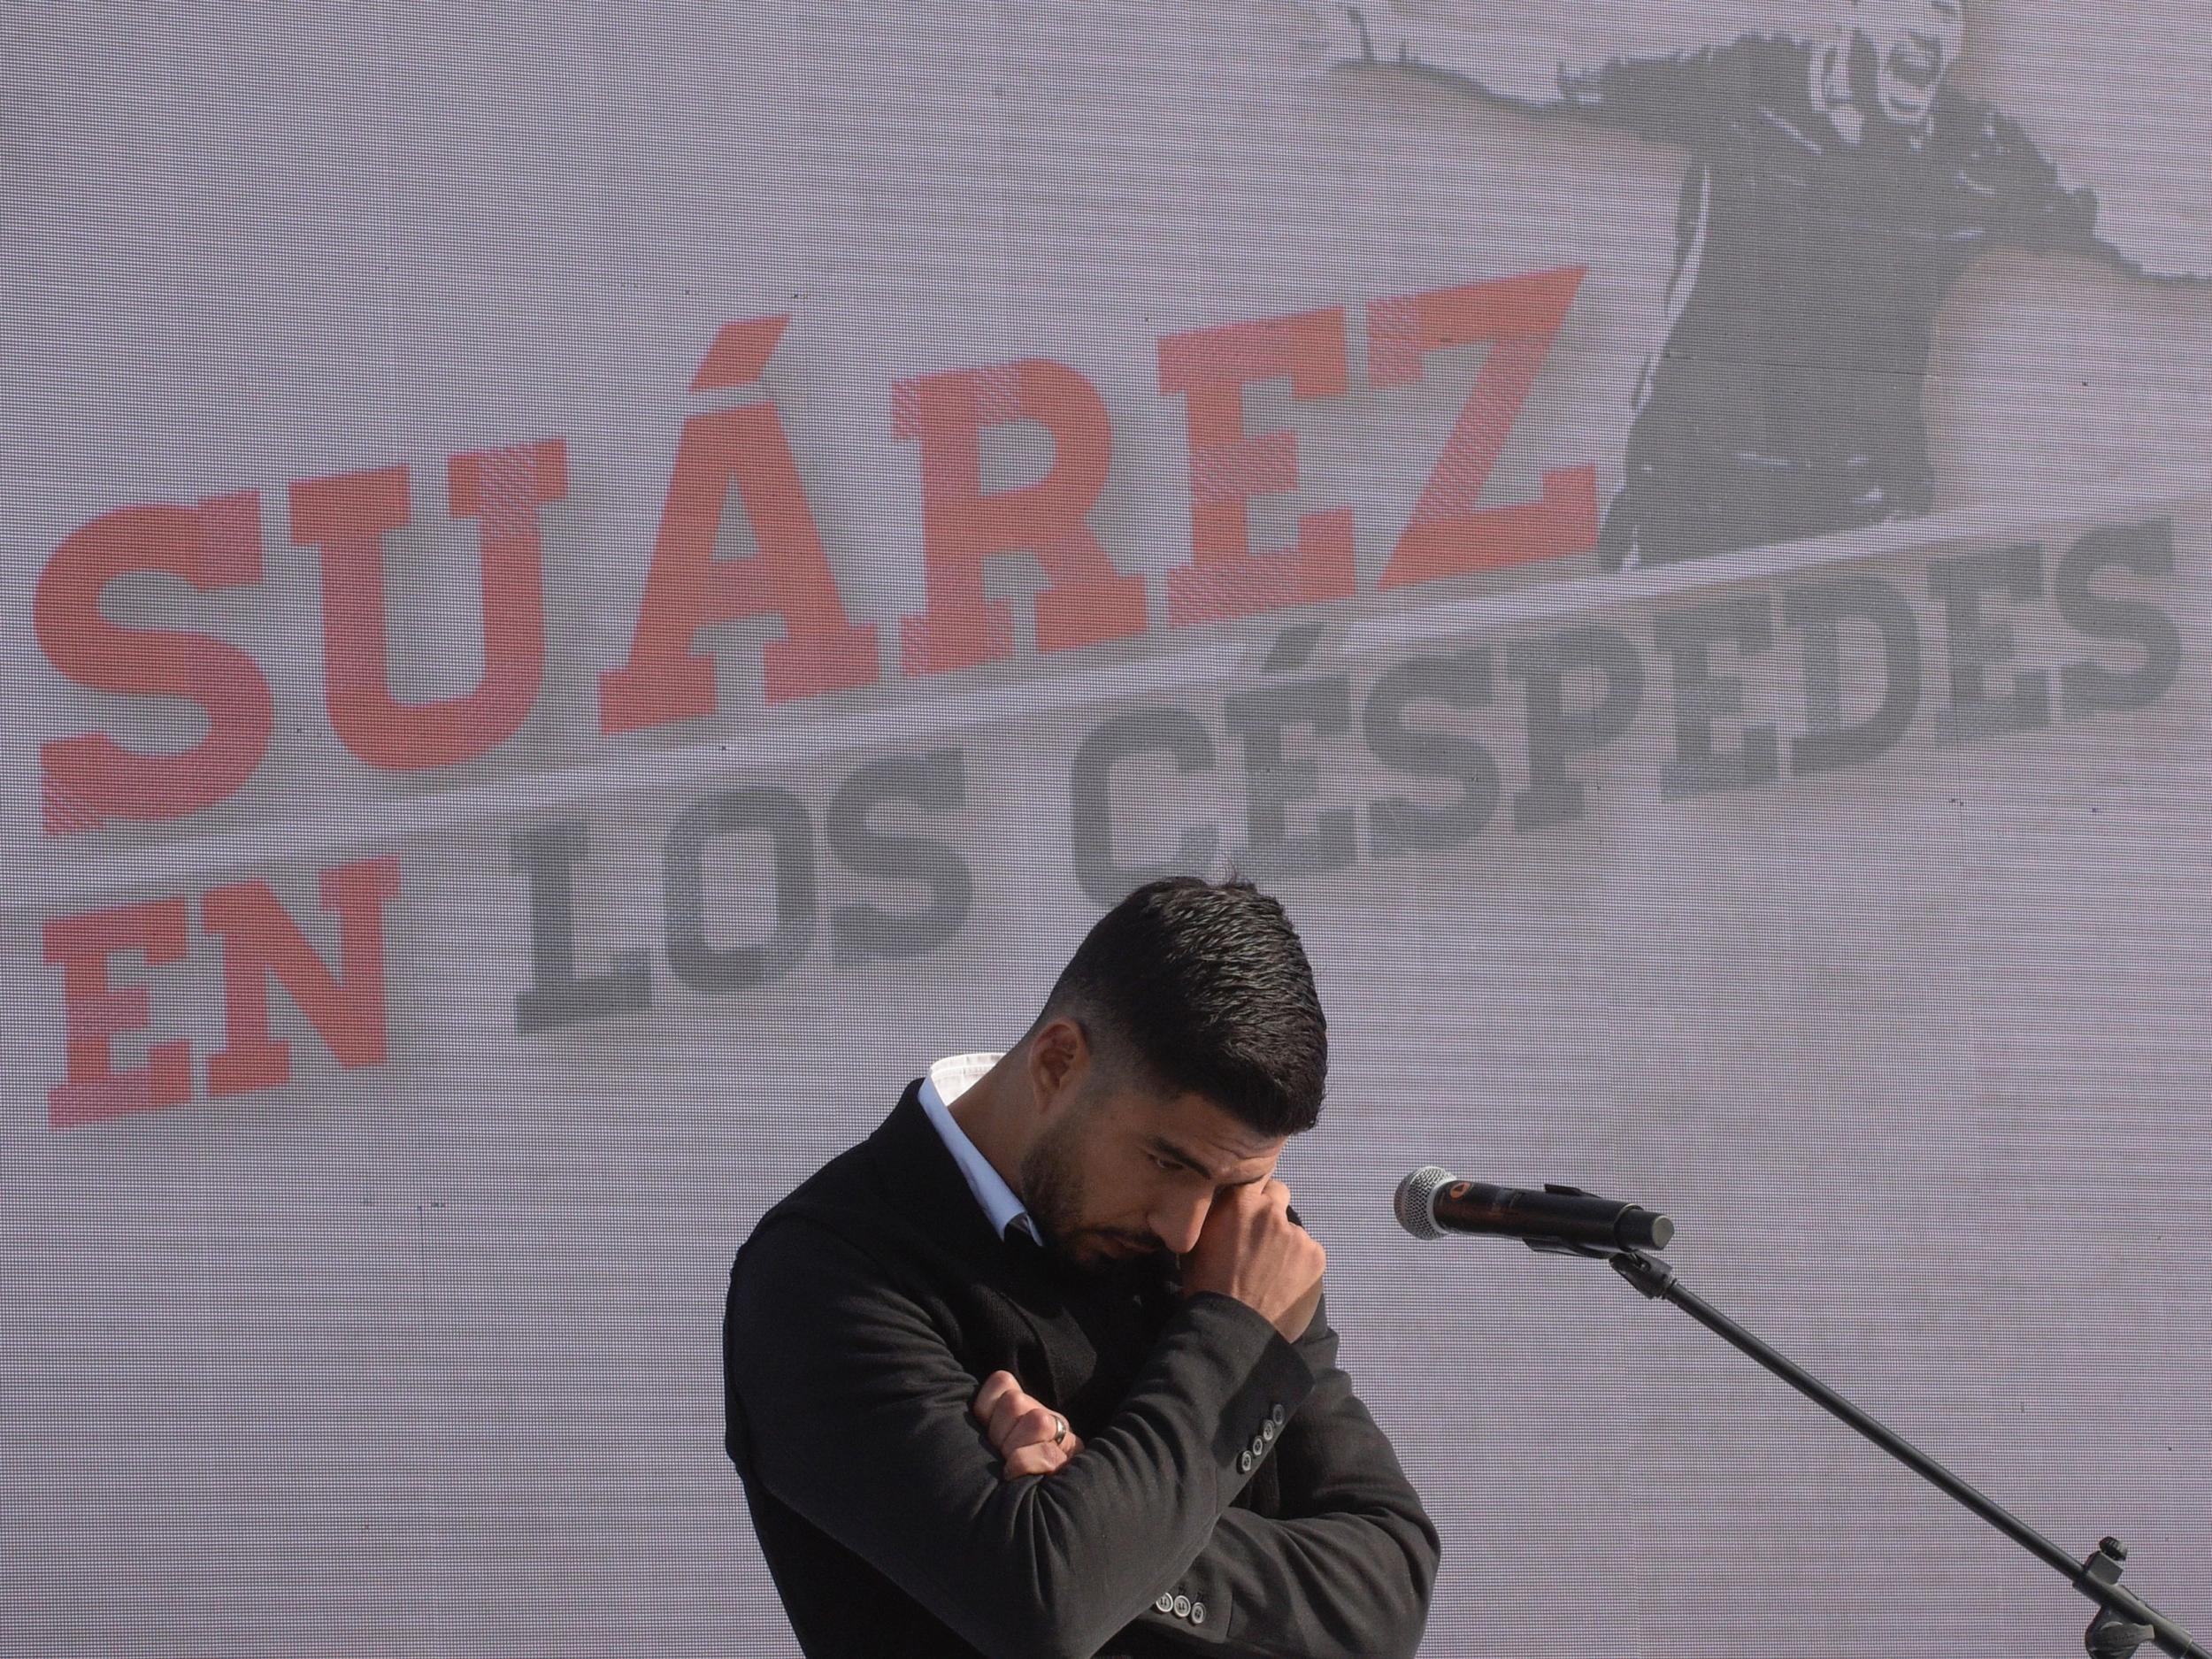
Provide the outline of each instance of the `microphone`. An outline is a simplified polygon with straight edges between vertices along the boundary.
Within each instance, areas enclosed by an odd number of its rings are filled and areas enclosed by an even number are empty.
[[[1463,1181],[1441,1167],[1429,1164],[1412,1171],[1400,1182],[1393,1202],[1397,1220],[1414,1237],[1430,1241],[1454,1233],[1491,1234],[1521,1239],[1534,1249],[1601,1255],[1618,1250],[1665,1248],[1675,1233],[1670,1218],[1634,1205],[1599,1197],[1573,1187],[1550,1184],[1539,1193]]]

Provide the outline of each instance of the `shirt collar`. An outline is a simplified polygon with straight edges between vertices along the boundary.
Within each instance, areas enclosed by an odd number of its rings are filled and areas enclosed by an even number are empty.
[[[919,1101],[932,1125],[949,1151],[996,1235],[1004,1238],[1010,1227],[1018,1225],[1033,1239],[1039,1239],[1036,1226],[1020,1199],[971,1141],[951,1115],[949,1106],[1003,1057],[999,1053],[972,1053],[941,1058],[931,1064],[919,1089]]]

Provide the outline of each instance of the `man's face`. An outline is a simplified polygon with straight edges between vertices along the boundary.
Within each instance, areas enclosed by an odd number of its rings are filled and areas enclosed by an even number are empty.
[[[1105,1273],[1149,1258],[1186,1254],[1194,1247],[1216,1195],[1230,1187],[1263,1181],[1272,1174],[1284,1141],[1253,1130],[1224,1109],[1195,1094],[1166,1096],[1094,1066],[1057,1102],[1023,1158],[1019,1171],[1021,1196],[1050,1247],[1081,1269]]]
[[[1859,43],[1870,59],[1873,87],[1882,114],[1899,126],[1916,126],[1927,117],[1941,81],[1963,48],[1965,27],[1962,0],[1855,0],[1849,15]]]

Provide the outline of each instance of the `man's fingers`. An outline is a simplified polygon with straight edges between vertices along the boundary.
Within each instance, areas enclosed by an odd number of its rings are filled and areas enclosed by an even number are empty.
[[[1026,1413],[1037,1408],[1038,1402],[1017,1387],[999,1398],[987,1421],[987,1433],[995,1448],[1002,1453],[1007,1448],[1020,1443],[1016,1433],[1017,1425]]]
[[[1053,1446],[1048,1440],[1043,1444],[1021,1447],[1005,1458],[1002,1479],[1012,1479],[1053,1473],[1064,1465],[1068,1458],[1064,1448]]]
[[[1019,1447],[1005,1457],[1002,1479],[1010,1479],[1056,1473],[1064,1469],[1082,1450],[1083,1441],[1071,1430],[1064,1442],[1056,1446],[1048,1438],[1042,1442]]]
[[[1010,1372],[1001,1371],[993,1373],[983,1381],[972,1404],[972,1414],[987,1425],[993,1415],[1009,1396],[1019,1393],[1018,1383]]]
[[[1056,1437],[1063,1417],[1018,1387],[999,1398],[986,1425],[993,1448],[1003,1455],[1012,1448],[1040,1440],[1049,1441]]]
[[[1263,1215],[1271,1208],[1279,1209],[1287,1204],[1286,1188],[1279,1190],[1281,1183],[1271,1177],[1263,1181],[1229,1188],[1216,1202],[1216,1210],[1233,1225],[1245,1217]]]
[[[972,1405],[972,1413],[982,1422],[988,1443],[1008,1464],[1008,1476],[1050,1472],[1064,1465],[1081,1447],[1081,1440],[1067,1425],[1064,1417],[1024,1392],[1010,1373],[999,1371],[986,1379]]]
[[[1017,1394],[1018,1408],[1010,1411],[1002,1407],[988,1434],[994,1448],[1004,1456],[1020,1447],[1041,1443],[1053,1443],[1061,1439],[1064,1417],[1025,1394]]]

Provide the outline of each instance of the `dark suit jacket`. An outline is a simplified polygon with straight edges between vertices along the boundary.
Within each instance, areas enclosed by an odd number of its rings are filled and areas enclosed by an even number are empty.
[[[1254,1310],[1225,1295],[1108,1288],[997,1237],[918,1102],[918,1081],[872,1136],[833,1160],[766,1214],[735,1258],[724,1328],[727,1440],[764,1552],[801,1646],[808,1655],[892,1659],[1047,1659],[1191,1653],[1384,1659],[1418,1647],[1437,1560],[1437,1536],[1381,1432],[1335,1363],[1338,1340],[1322,1311],[1294,1347]],[[1069,1420],[1087,1445],[1055,1475],[1007,1482],[969,1407],[982,1378],[1002,1368]]]

